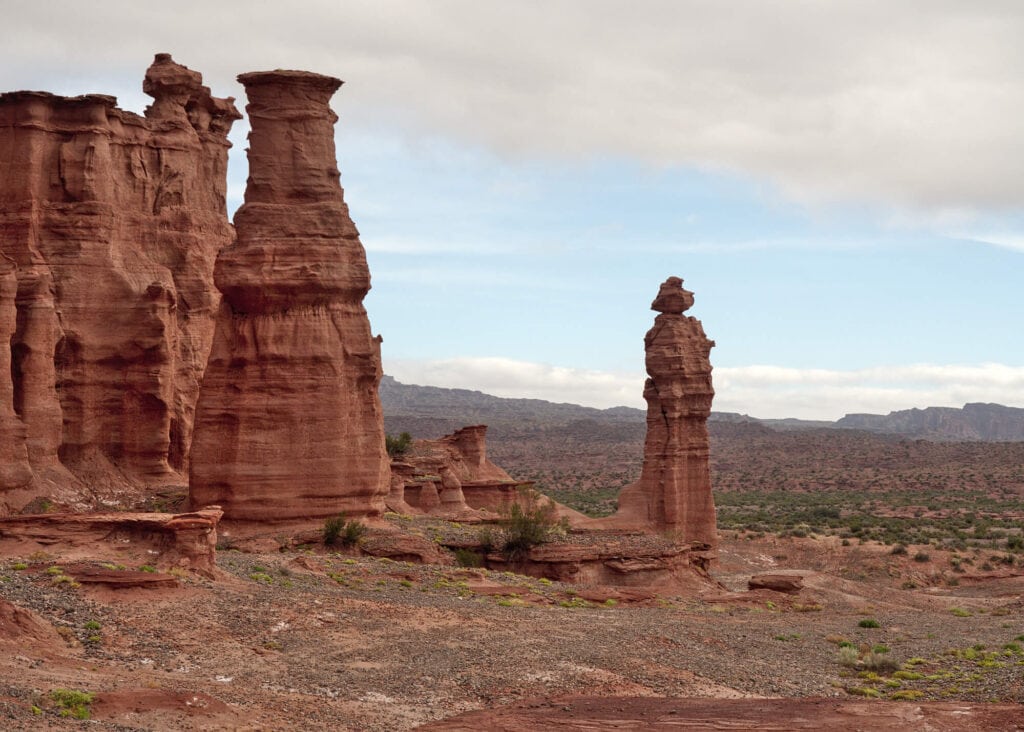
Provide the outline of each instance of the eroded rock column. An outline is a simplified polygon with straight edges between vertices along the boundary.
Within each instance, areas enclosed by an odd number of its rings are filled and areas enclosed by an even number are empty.
[[[700,320],[682,314],[694,304],[693,293],[683,289],[680,277],[670,277],[661,286],[651,308],[659,313],[645,338],[647,380],[643,394],[648,405],[644,459],[640,479],[620,493],[618,513],[602,522],[613,527],[650,529],[673,532],[682,540],[700,542],[713,546],[717,544],[715,511],[709,473],[709,439],[706,425],[714,394],[709,356],[714,343],[706,337]]]
[[[215,98],[198,72],[174,62],[168,54],[158,54],[145,75],[144,90],[155,100],[143,117],[118,108],[113,97],[95,94],[67,98],[33,90],[0,94],[0,251],[16,263],[16,327],[8,341],[14,415],[21,424],[3,428],[24,431],[34,496],[60,499],[119,496],[160,484],[179,484],[186,469],[195,402],[212,339],[219,294],[212,281],[216,253],[234,238],[225,205],[228,130],[239,115],[230,99]],[[29,493],[17,499],[0,496],[0,513],[22,510]]]
[[[191,504],[220,504],[229,519],[274,520],[382,512],[390,481],[378,387],[381,375],[379,338],[373,338],[362,302],[371,284],[364,250],[343,198],[335,156],[333,128],[337,119],[328,102],[341,83],[338,79],[300,71],[243,73],[238,79],[246,88],[251,129],[248,154],[250,169],[244,204],[235,215],[237,242],[219,254],[214,279],[223,294],[212,350],[200,392],[191,457]]]

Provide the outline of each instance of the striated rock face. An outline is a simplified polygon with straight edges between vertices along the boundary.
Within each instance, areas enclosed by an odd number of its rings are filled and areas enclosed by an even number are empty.
[[[40,92],[0,93],[0,254],[0,326],[5,332],[0,397],[0,434],[5,437],[0,469],[0,513],[19,509],[31,492],[17,490],[26,480],[24,452],[37,495],[79,480],[93,488],[134,486],[183,480],[192,433],[194,406],[210,346],[219,294],[212,285],[215,255],[234,236],[226,215],[227,134],[238,113],[231,100],[214,98],[199,75],[160,53],[145,75],[144,90],[155,99],[143,117],[118,109],[114,97],[90,95],[68,98]],[[12,301],[11,273],[17,282]]]
[[[188,569],[210,576],[214,573],[218,523],[223,514],[217,506],[210,506],[196,512],[179,514],[153,513],[109,513],[28,515],[0,518],[0,554],[8,556],[28,555],[42,549],[64,560],[89,559],[107,559],[117,553],[123,561],[130,556],[161,567],[176,567]]]
[[[460,520],[468,520],[484,517],[476,509],[493,510],[514,501],[517,487],[527,484],[513,480],[510,475],[487,458],[486,443],[487,425],[466,426],[437,440],[416,440],[412,450],[404,458],[405,462],[392,462],[392,491],[388,498],[389,509],[405,513],[424,513]]]
[[[515,482],[507,472],[488,459],[486,445],[487,425],[474,425],[462,428],[437,440],[417,440],[416,445],[414,462],[423,468],[438,472],[445,468],[449,469],[461,483],[497,482],[506,483]]]
[[[683,289],[680,277],[670,277],[662,284],[651,308],[660,313],[645,338],[647,380],[644,391],[648,407],[643,466],[640,479],[620,493],[618,513],[600,523],[619,528],[641,528],[677,532],[684,541],[700,542],[713,546],[717,544],[715,509],[711,490],[709,466],[709,441],[706,423],[714,394],[709,355],[714,342],[706,338],[700,320],[682,314],[693,304],[693,293]]]
[[[365,254],[343,198],[335,156],[333,128],[337,118],[327,103],[341,84],[340,80],[297,70],[241,74],[249,100],[249,179],[244,203],[235,216],[237,241],[217,257],[215,281],[223,296],[197,412],[191,459],[191,504],[220,504],[228,518],[250,520],[305,518],[347,513],[374,514],[382,512],[390,484],[381,406],[377,390],[381,375],[379,338],[373,338],[362,302],[371,285]]]

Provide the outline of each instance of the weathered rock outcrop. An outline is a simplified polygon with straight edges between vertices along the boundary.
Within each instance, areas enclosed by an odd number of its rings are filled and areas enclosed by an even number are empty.
[[[417,440],[401,462],[392,463],[391,491],[387,500],[389,509],[400,513],[419,512],[463,520],[482,517],[475,509],[501,510],[515,501],[517,488],[533,484],[516,481],[505,471],[487,458],[486,441],[487,425],[475,425],[462,428],[449,435],[433,440]]]
[[[161,567],[181,567],[209,575],[215,571],[215,549],[217,541],[217,525],[223,513],[218,507],[213,506],[191,513],[177,514],[155,513],[110,513],[25,515],[0,518],[0,556],[27,556],[43,549],[49,554],[62,560],[105,559],[120,557],[121,561],[138,560]]]
[[[670,277],[661,286],[651,308],[660,313],[645,338],[647,379],[644,394],[648,407],[643,467],[639,480],[621,491],[617,514],[595,523],[608,527],[649,529],[674,532],[684,541],[717,545],[715,509],[711,490],[709,466],[709,439],[706,424],[714,394],[709,355],[714,342],[706,338],[700,321],[683,313],[693,305],[693,293],[683,289],[680,277]]]
[[[378,388],[381,375],[379,338],[373,338],[362,302],[371,285],[365,254],[343,198],[335,156],[333,127],[337,119],[328,102],[341,83],[338,79],[296,70],[242,74],[238,80],[246,87],[251,128],[248,154],[250,170],[244,205],[235,214],[237,241],[217,257],[215,281],[223,296],[199,401],[191,457],[191,505],[218,504],[231,519],[265,520],[381,513],[390,482]]]
[[[238,113],[231,100],[214,98],[198,74],[160,53],[145,75],[144,90],[155,99],[144,117],[118,109],[113,96],[89,95],[68,98],[31,90],[0,94],[0,253],[6,256],[0,277],[0,326],[8,367],[0,365],[0,434],[5,438],[0,469],[0,514],[21,508],[33,491],[26,491],[25,452],[35,493],[50,493],[53,486],[81,481],[99,489],[183,481],[192,431],[194,406],[213,335],[213,319],[220,296],[212,285],[215,254],[234,236],[226,215],[227,134]],[[9,260],[15,262],[16,294],[11,302]]]

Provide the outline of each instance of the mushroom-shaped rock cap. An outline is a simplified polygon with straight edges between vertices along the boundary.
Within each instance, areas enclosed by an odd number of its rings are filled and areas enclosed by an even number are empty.
[[[694,305],[694,293],[683,288],[683,279],[674,276],[668,278],[660,287],[657,296],[651,305],[651,309],[662,313],[681,314]]]

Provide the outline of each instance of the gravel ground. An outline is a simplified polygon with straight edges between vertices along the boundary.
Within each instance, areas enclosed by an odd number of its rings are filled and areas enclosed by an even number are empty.
[[[837,644],[846,641],[865,650],[883,645],[898,663],[920,657],[921,679],[900,681],[899,691],[920,691],[922,699],[1023,702],[1024,657],[1011,648],[1024,631],[1019,594],[957,588],[958,597],[902,592],[887,585],[812,574],[795,610],[792,599],[666,598],[635,605],[597,605],[577,599],[572,587],[510,574],[325,554],[281,553],[262,555],[225,551],[217,559],[224,576],[215,581],[189,578],[179,591],[139,590],[124,598],[53,584],[44,561],[16,570],[13,559],[0,564],[0,596],[33,611],[62,631],[62,646],[50,654],[30,650],[0,659],[0,713],[11,730],[73,726],[45,708],[41,717],[30,710],[51,688],[62,687],[101,692],[138,687],[207,693],[233,706],[242,714],[241,729],[309,729],[314,725],[357,730],[402,730],[468,710],[512,703],[526,698],[574,694],[688,697],[849,697],[850,689],[876,689],[883,698],[898,688],[839,665]],[[167,729],[167,718],[141,713],[130,719],[94,722],[95,729]],[[219,722],[174,722],[177,729],[217,729]],[[755,567],[761,549],[748,541],[740,547]],[[878,620],[879,628],[858,627],[868,617]],[[737,585],[737,576],[722,576],[728,586]],[[954,615],[954,605],[970,615]]]

